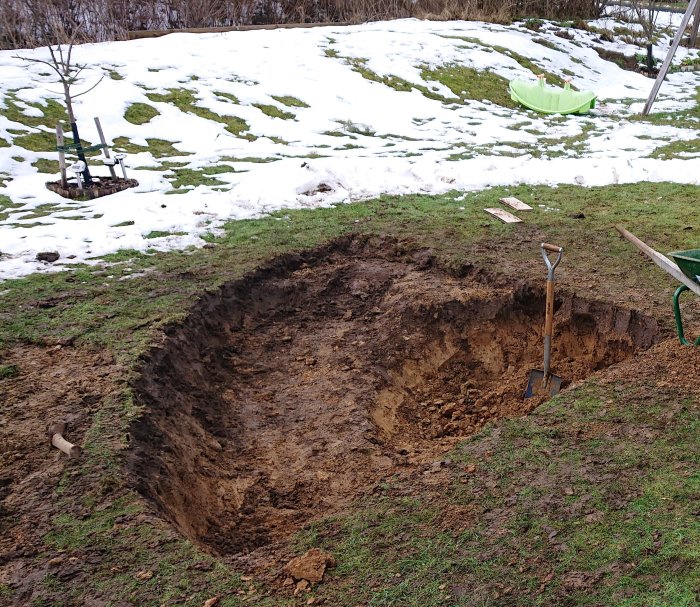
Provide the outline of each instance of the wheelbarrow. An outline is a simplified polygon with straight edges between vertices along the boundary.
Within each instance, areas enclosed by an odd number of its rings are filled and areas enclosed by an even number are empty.
[[[679,340],[683,345],[694,345],[685,338],[679,302],[681,294],[686,291],[692,291],[700,296],[700,249],[672,252],[668,254],[674,261],[654,250],[621,226],[616,226],[618,232],[656,263],[661,268],[682,283],[675,292],[673,298],[673,306],[677,332]],[[693,342],[695,346],[700,346],[700,336]]]
[[[696,284],[700,284],[700,249],[671,252],[668,254],[676,263],[682,273]],[[686,284],[682,284],[675,292],[673,298],[673,303],[677,334],[682,345],[693,345],[685,337],[684,333],[679,301],[681,293],[691,290]],[[694,340],[694,345],[700,345],[700,336]]]

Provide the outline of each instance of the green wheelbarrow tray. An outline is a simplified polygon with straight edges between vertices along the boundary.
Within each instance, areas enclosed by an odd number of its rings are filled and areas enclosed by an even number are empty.
[[[694,282],[700,284],[700,249],[670,252],[668,255],[672,258],[684,275]],[[680,342],[684,345],[692,345],[685,337],[684,333],[679,302],[680,294],[690,289],[685,285],[681,285],[676,291],[673,298],[674,310],[677,331]],[[700,345],[700,336],[693,342],[696,346]]]

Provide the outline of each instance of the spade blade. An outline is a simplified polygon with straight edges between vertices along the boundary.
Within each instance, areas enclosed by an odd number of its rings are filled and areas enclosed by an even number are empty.
[[[543,371],[537,370],[531,370],[528,383],[524,396],[525,399],[535,396],[544,396],[548,395],[551,397],[559,393],[561,388],[562,378],[551,373],[546,379]]]

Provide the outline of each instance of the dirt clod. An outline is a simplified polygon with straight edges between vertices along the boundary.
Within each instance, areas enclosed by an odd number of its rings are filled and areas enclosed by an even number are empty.
[[[332,555],[317,548],[312,548],[303,555],[293,559],[286,564],[283,570],[296,581],[305,580],[311,583],[316,583],[321,582],[327,568],[332,568],[336,566],[335,558]]]
[[[37,253],[36,258],[39,262],[40,261],[52,263],[58,260],[60,256],[58,252],[53,252],[45,251]]]

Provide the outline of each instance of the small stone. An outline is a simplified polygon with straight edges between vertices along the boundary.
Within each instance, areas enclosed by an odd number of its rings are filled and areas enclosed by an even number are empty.
[[[141,581],[145,581],[151,579],[154,575],[153,571],[149,570],[141,570],[135,574],[135,578]]]
[[[450,417],[455,413],[457,412],[457,404],[453,402],[451,402],[444,406],[441,410],[441,415],[445,417]]]
[[[52,263],[58,260],[60,256],[58,252],[53,252],[46,251],[40,252],[36,255],[36,260],[45,262]]]
[[[332,555],[317,548],[312,548],[303,555],[292,559],[284,568],[284,572],[291,576],[294,580],[298,580],[314,583],[322,581],[326,568],[333,568],[336,564],[335,558]]]
[[[307,580],[300,580],[296,585],[294,592],[294,596],[301,592],[309,590],[311,585],[310,584]]]
[[[60,564],[64,561],[64,557],[60,556],[58,556],[53,558],[48,561],[48,566],[56,566]]]

